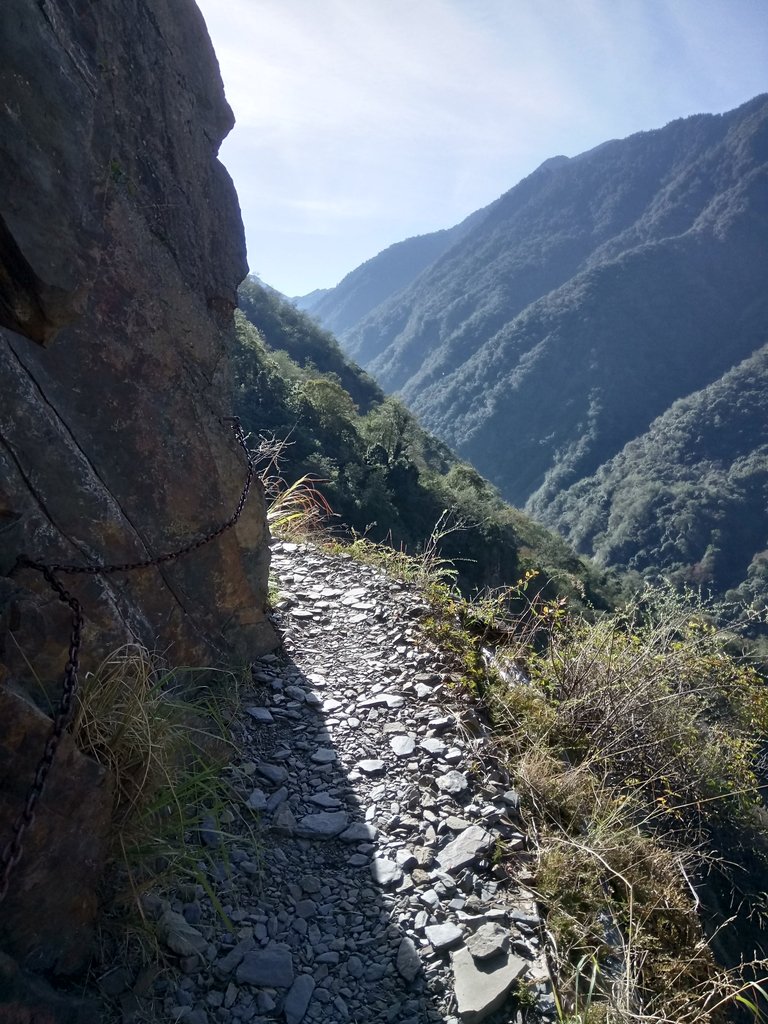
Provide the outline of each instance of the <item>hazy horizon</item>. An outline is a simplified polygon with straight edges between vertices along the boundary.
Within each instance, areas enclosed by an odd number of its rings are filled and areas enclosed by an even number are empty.
[[[551,0],[545,5],[528,0],[419,0],[235,0],[198,0],[219,58],[226,93],[238,122],[220,152],[239,193],[252,271],[288,296],[335,285],[348,272],[395,241],[452,226],[500,196],[552,155],[574,156],[607,140],[657,128],[682,116],[727,111],[768,90],[768,19],[760,0],[676,0],[622,0]]]

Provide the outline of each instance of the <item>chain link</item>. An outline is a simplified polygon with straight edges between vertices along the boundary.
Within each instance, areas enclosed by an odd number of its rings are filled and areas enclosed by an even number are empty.
[[[0,855],[0,904],[8,892],[11,875],[22,856],[24,835],[34,822],[37,807],[63,735],[70,722],[78,686],[78,674],[84,618],[80,603],[63,585],[55,574],[103,575],[140,570],[165,564],[193,552],[215,540],[236,524],[242,514],[252,483],[255,470],[255,456],[250,450],[239,418],[234,417],[223,420],[230,424],[236,439],[246,454],[248,469],[246,478],[236,509],[226,522],[210,532],[180,548],[152,558],[126,563],[79,566],[57,563],[45,564],[30,559],[23,555],[18,558],[13,572],[25,568],[40,572],[60,601],[68,605],[72,613],[72,624],[68,657],[63,673],[61,698],[31,784],[27,792],[23,807],[12,828],[12,835]]]

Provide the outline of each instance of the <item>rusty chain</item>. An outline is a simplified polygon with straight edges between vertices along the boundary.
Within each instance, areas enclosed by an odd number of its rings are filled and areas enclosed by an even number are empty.
[[[12,572],[25,568],[40,572],[60,601],[68,605],[72,613],[72,625],[68,657],[62,678],[62,694],[45,745],[22,809],[12,828],[12,837],[6,844],[0,856],[0,904],[7,894],[11,875],[22,856],[24,835],[34,822],[37,807],[63,735],[70,722],[78,686],[78,673],[84,618],[80,602],[66,589],[55,574],[86,575],[106,575],[160,566],[193,552],[216,539],[236,524],[244,508],[253,481],[256,459],[247,445],[247,439],[238,417],[226,418],[247,458],[248,472],[237,506],[227,521],[212,531],[180,548],[152,558],[127,563],[78,566],[58,563],[44,564],[20,555]]]

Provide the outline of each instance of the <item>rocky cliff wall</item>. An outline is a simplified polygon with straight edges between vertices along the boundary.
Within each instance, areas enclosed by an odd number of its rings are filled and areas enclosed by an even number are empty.
[[[60,677],[69,631],[67,611],[28,570],[7,577],[20,552],[42,561],[115,562],[138,560],[170,549],[227,519],[235,507],[245,473],[244,458],[220,419],[229,413],[227,351],[236,286],[246,273],[243,232],[234,187],[216,152],[233,123],[203,19],[191,0],[6,0],[0,11],[0,377],[0,660],[7,676],[29,677],[27,660],[46,687]],[[253,493],[239,526],[215,543],[166,567],[119,577],[70,580],[86,612],[85,666],[102,651],[132,635],[183,665],[252,656],[274,643],[263,613],[268,555],[262,496]]]
[[[58,693],[69,644],[70,612],[31,570],[12,571],[20,553],[42,562],[87,564],[139,561],[179,547],[228,520],[237,504],[246,472],[245,457],[222,419],[230,413],[229,347],[237,285],[246,273],[244,237],[234,188],[216,153],[233,122],[205,25],[192,0],[4,0],[0,8],[0,699],[0,853],[10,838],[49,728],[46,718],[14,691],[26,688],[44,708]],[[255,485],[238,526],[207,546],[161,568],[106,577],[65,577],[86,615],[81,675],[109,650],[135,638],[176,665],[202,665],[255,657],[276,643],[263,611],[268,571],[268,537],[261,489]],[[34,969],[70,973],[87,964],[110,812],[109,783],[103,771],[83,764],[65,740],[0,913],[0,948]]]

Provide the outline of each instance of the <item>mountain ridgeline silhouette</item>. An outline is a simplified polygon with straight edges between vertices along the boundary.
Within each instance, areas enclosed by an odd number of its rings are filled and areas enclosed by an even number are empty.
[[[558,529],[582,551],[608,564],[664,572],[723,591],[765,587],[767,478],[765,345],[768,341],[768,96],[762,95],[726,114],[689,116],[656,130],[609,142],[576,157],[550,159],[503,196],[450,231],[403,242],[367,262],[308,307],[312,315],[336,330],[341,344],[388,392],[396,392],[426,425],[495,484],[505,498]]]

